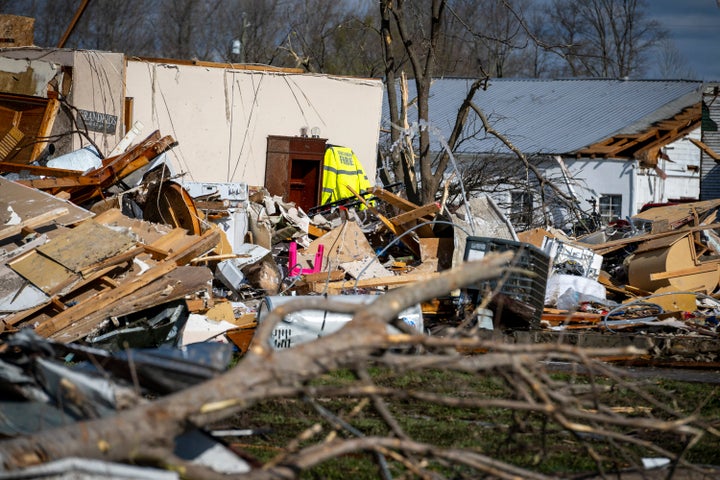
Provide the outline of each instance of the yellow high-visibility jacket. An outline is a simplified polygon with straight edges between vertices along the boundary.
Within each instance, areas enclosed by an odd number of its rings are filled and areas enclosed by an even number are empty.
[[[346,188],[349,186],[359,193],[364,190],[370,189],[371,185],[359,161],[351,148],[341,146],[329,145],[325,152],[324,159],[321,204],[324,204],[355,196]]]

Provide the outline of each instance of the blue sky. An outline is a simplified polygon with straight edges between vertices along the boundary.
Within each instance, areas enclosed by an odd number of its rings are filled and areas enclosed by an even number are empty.
[[[697,75],[695,79],[709,81],[720,81],[720,7],[717,0],[648,0],[648,12],[651,17],[659,21],[669,32],[677,48],[684,56],[688,65]]]

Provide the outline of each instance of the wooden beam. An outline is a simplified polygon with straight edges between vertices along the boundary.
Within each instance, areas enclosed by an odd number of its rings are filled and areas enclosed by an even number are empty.
[[[85,11],[89,3],[89,0],[83,0],[81,4],[75,14],[70,24],[66,30],[58,43],[57,48],[63,48],[68,39],[75,27],[78,22]]]
[[[716,152],[709,146],[700,140],[693,138],[688,137],[688,140],[699,148],[714,160],[717,162],[720,161],[720,155]]]
[[[434,216],[440,209],[438,203],[434,202],[401,214],[390,219],[391,222],[397,225],[403,225],[427,216]]]
[[[370,191],[372,195],[404,211],[411,211],[416,209],[421,207],[393,193],[383,189],[377,187],[373,187]]]
[[[400,225],[395,224],[389,220],[383,215],[362,196],[351,187],[349,186],[345,186],[349,191],[365,205],[367,209],[375,215],[394,235],[398,236],[403,243],[419,258],[421,255],[420,247],[417,241],[410,235],[403,235],[407,230]]]
[[[342,290],[351,289],[356,287],[361,288],[395,287],[411,283],[426,281],[438,276],[439,272],[432,272],[432,273],[397,275],[389,277],[385,277],[345,281],[339,282],[332,282],[328,283],[328,290]]]
[[[654,273],[650,274],[650,280],[653,281],[674,278],[684,276],[717,271],[720,265],[716,262],[673,271],[671,271]]]

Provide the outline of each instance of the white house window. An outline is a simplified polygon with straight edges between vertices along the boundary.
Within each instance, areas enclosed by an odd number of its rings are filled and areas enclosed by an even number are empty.
[[[622,218],[622,195],[601,195],[599,201],[599,213],[602,218],[604,223],[607,223],[614,220]]]
[[[532,193],[527,191],[517,191],[511,193],[510,218],[511,223],[517,226],[527,226],[532,223],[533,203]]]

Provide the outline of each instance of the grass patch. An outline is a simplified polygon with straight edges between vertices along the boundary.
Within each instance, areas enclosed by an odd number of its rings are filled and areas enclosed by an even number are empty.
[[[386,403],[406,434],[416,441],[435,445],[442,448],[464,448],[499,460],[546,474],[567,475],[598,470],[594,457],[602,459],[603,467],[610,471],[627,467],[631,456],[660,456],[636,446],[618,445],[592,433],[574,434],[547,420],[544,414],[497,407],[444,405],[418,399],[386,397]],[[660,400],[667,410],[650,404],[630,386],[618,386],[603,378],[595,379],[592,389],[587,378],[580,375],[552,374],[552,379],[565,389],[575,389],[574,393],[587,401],[583,406],[591,410],[595,399],[615,414],[671,420],[675,418],[671,410],[687,415],[693,414],[720,428],[720,400],[714,385],[664,380],[640,381],[643,391]],[[319,415],[311,403],[299,398],[266,401],[238,414],[232,421],[232,427],[262,429],[267,433],[237,440],[237,444],[264,463],[284,453],[294,441],[299,449],[336,436],[353,437],[348,432],[335,429],[331,421]],[[400,373],[384,368],[374,367],[368,370],[376,385],[404,392],[431,392],[455,399],[479,398],[513,399],[516,393],[507,379],[499,375],[477,375],[439,370]],[[338,398],[322,395],[322,388],[337,389],[355,384],[356,378],[351,371],[340,371],[316,379],[310,384],[321,392],[314,401],[351,425],[365,436],[388,436],[392,433],[370,402],[361,409],[354,410],[363,399],[346,396]],[[379,478],[379,467],[372,452],[355,452],[327,461],[303,473],[301,478]],[[706,435],[684,455],[688,461],[699,464],[715,464],[720,446],[717,436]],[[678,452],[690,437],[649,430],[630,432],[638,438],[653,442],[672,452]],[[431,459],[426,467],[451,477],[476,478],[467,468]],[[323,429],[311,439],[299,441],[299,436],[318,423]],[[389,460],[390,469],[395,475],[404,469],[399,463]]]

